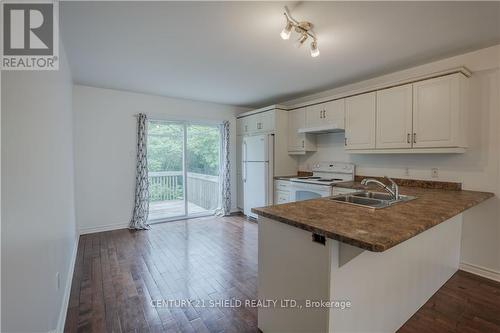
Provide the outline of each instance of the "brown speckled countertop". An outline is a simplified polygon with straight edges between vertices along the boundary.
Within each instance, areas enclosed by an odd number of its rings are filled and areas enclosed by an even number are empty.
[[[253,213],[309,231],[317,233],[336,240],[374,252],[382,252],[438,224],[447,220],[493,196],[494,193],[470,191],[460,191],[437,189],[427,189],[415,187],[400,187],[400,193],[418,197],[411,201],[395,204],[386,208],[376,209],[361,207],[333,201],[327,198],[315,199],[252,209]],[[364,188],[356,182],[343,183],[338,187],[357,188]],[[376,187],[370,187],[367,189],[381,191]]]

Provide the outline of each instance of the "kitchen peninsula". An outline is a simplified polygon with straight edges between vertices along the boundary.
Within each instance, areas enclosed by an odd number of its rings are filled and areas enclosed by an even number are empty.
[[[462,222],[462,212],[493,196],[493,193],[402,186],[399,191],[405,195],[416,196],[415,200],[400,203],[381,209],[367,208],[333,201],[329,197],[252,209],[259,217],[259,260],[258,287],[259,299],[292,299],[297,301],[297,307],[279,308],[260,308],[258,314],[258,326],[264,333],[279,332],[394,332],[416,312],[459,268]],[[324,307],[307,307],[311,300],[339,301]],[[355,181],[338,185],[347,188],[359,188],[360,184]],[[351,306],[339,309],[335,304],[347,304]]]

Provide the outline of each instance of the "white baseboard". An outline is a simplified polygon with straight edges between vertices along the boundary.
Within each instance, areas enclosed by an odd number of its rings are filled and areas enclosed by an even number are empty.
[[[460,262],[459,269],[477,275],[496,281],[500,282],[500,272],[491,269],[468,263],[464,262]]]
[[[129,223],[128,222],[126,223],[122,223],[105,225],[93,227],[80,227],[79,232],[80,235],[88,234],[92,233],[108,231],[120,229],[125,229],[129,227]]]
[[[71,291],[73,276],[75,265],[77,254],[79,239],[79,235],[77,235],[73,249],[72,255],[70,263],[69,271],[67,275],[66,283],[62,301],[62,304],[57,325],[55,333],[61,333],[64,331],[64,327],[68,308]]]

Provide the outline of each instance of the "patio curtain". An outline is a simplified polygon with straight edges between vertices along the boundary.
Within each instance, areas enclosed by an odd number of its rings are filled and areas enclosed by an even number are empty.
[[[131,218],[129,229],[142,230],[151,228],[147,222],[149,209],[149,186],[147,164],[147,116],[141,112],[137,117],[137,150],[136,173],[135,203],[132,220]]]
[[[221,174],[221,202],[220,209],[216,211],[217,216],[218,215],[228,216],[230,214],[231,206],[231,198],[230,175],[230,125],[229,121],[224,121],[221,127],[221,138],[222,142],[221,147],[222,160],[221,169],[220,176]]]

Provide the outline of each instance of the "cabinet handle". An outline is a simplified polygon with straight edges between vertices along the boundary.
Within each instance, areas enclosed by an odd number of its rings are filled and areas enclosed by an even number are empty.
[[[302,141],[302,148],[306,147],[305,146],[305,143],[303,139]]]
[[[321,120],[323,116],[322,111],[323,110],[320,110],[320,118]]]
[[[413,143],[417,143],[416,138],[416,134],[414,131],[413,136]]]
[[[323,118],[326,119],[326,110],[323,110]]]
[[[407,136],[407,143],[410,143],[410,133],[408,133]]]
[[[345,137],[344,141],[344,145],[347,146],[347,138]]]

